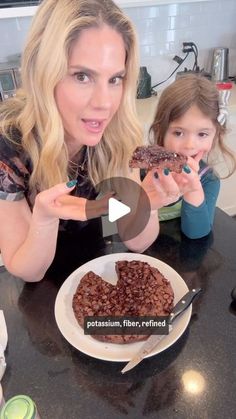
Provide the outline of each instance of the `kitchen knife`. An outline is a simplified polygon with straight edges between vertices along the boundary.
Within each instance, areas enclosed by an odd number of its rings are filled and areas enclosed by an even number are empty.
[[[150,353],[157,345],[158,343],[168,335],[151,335],[135,355],[126,365],[121,371],[122,374],[130,370],[142,361],[144,357]],[[201,288],[196,288],[188,291],[174,307],[167,320],[169,328],[170,333],[172,328],[171,326],[174,320],[182,313],[188,308],[194,299],[202,290]]]
[[[6,324],[4,314],[2,310],[0,310],[0,383],[6,368],[6,363],[4,353],[5,350],[7,345],[8,337]]]

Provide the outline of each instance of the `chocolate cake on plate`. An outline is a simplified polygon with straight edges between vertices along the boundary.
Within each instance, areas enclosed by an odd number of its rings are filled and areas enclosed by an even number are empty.
[[[134,260],[130,261],[123,260],[116,262],[116,270],[118,277],[117,285],[113,285],[103,280],[102,278],[91,271],[85,274],[81,280],[73,297],[72,307],[76,318],[81,327],[84,327],[84,316],[165,316],[169,315],[173,307],[174,293],[170,283],[161,273],[157,268],[152,267],[146,262]],[[92,335],[96,339],[112,343],[128,343],[146,339],[148,336],[140,335]]]

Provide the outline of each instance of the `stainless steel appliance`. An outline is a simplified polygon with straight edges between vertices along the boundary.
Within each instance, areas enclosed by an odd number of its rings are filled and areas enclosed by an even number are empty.
[[[139,81],[137,92],[137,97],[138,99],[142,99],[151,97],[152,93],[151,78],[151,76],[148,72],[146,67],[144,66],[142,66],[141,68],[140,66]]]
[[[229,64],[228,66],[229,54],[229,49],[225,47],[218,47],[213,50],[212,64],[211,71],[211,76],[212,80],[217,81],[224,81],[228,80],[229,74],[228,75],[228,70]]]
[[[18,64],[16,63],[0,63],[0,101],[4,101],[10,97],[14,96],[17,88],[20,87],[20,68]]]

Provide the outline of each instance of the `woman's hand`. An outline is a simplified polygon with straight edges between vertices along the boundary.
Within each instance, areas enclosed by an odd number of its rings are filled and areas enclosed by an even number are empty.
[[[108,200],[114,193],[108,193],[98,200],[89,200],[82,198],[69,195],[75,186],[68,182],[66,183],[59,184],[47,190],[40,192],[36,197],[33,212],[33,216],[36,221],[41,224],[50,223],[59,219],[69,220],[67,219],[84,221],[88,219],[96,218],[108,212]]]
[[[68,212],[69,215],[67,219],[70,219],[83,221],[99,217],[108,213],[109,198],[110,198],[114,195],[113,191],[105,194],[100,199],[96,200],[87,200],[87,199],[69,195],[65,195],[61,196],[56,200],[58,205],[62,206],[64,211]]]

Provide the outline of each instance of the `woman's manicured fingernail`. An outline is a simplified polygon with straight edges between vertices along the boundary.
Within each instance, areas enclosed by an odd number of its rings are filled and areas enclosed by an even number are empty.
[[[167,168],[166,168],[163,170],[164,174],[164,175],[168,176],[170,172],[171,171]]]
[[[154,172],[154,175],[155,179],[158,179],[159,177],[157,172]]]
[[[68,181],[66,184],[67,187],[70,188],[74,187],[77,183],[77,180],[70,180],[72,181]]]
[[[191,170],[189,166],[188,165],[184,165],[183,167],[183,171],[188,174],[191,173]]]

